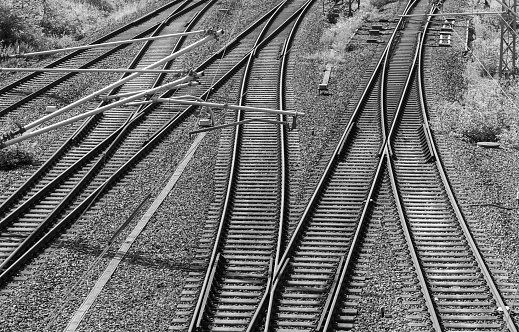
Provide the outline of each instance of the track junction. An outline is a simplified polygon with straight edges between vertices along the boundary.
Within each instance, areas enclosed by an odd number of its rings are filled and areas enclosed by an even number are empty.
[[[297,117],[305,115],[288,107],[295,97],[289,87],[289,63],[299,25],[316,0],[282,1],[189,72],[197,84],[182,81],[178,87],[146,96],[87,118],[24,184],[4,198],[0,206],[0,281],[3,287],[15,287],[13,278],[100,199],[109,188],[125,181],[142,158],[152,153],[166,136],[185,125],[200,107],[175,105],[175,99],[187,94],[204,103],[232,83],[220,117],[225,124],[244,123],[222,129],[214,174],[216,189],[190,275],[171,321],[171,331],[346,331],[355,329],[359,308],[357,303],[367,276],[364,266],[377,229],[372,226],[382,218],[391,219],[403,262],[404,296],[408,306],[408,326],[414,331],[517,331],[517,324],[509,306],[514,294],[486,261],[467,224],[452,189],[430,128],[423,74],[428,60],[424,55],[431,18],[394,21],[392,32],[373,61],[358,91],[353,112],[342,124],[343,131],[308,201],[294,222],[291,192],[295,182],[289,170],[296,145],[292,142],[293,130],[297,130]],[[146,17],[99,40],[99,42],[198,30],[197,22],[218,4],[214,1],[174,1]],[[37,99],[71,78],[73,74],[33,74],[0,89],[0,121],[25,110]],[[146,73],[105,93],[89,103],[88,109],[103,108],[119,98],[152,89],[178,79],[180,75]],[[185,47],[186,38],[180,37],[173,43],[160,40],[146,42],[127,69],[143,68]],[[77,51],[48,66],[91,68],[124,47],[120,45],[107,51]],[[437,10],[425,1],[409,1],[403,14],[425,14]],[[230,104],[240,107],[265,108],[282,112],[225,109]],[[172,59],[160,69],[185,71]],[[20,90],[32,92],[21,98]]]

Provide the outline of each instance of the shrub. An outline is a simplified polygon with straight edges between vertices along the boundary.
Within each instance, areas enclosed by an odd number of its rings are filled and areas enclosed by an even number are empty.
[[[470,142],[485,141],[499,141],[504,147],[519,148],[519,81],[502,79],[499,83],[496,76],[498,68],[500,34],[499,29],[499,19],[491,16],[475,16],[473,22],[476,34],[476,38],[472,44],[473,55],[472,60],[467,62],[463,74],[463,84],[456,79],[454,85],[462,86],[466,88],[459,100],[461,101],[446,101],[437,108],[437,120],[433,125],[435,129],[457,135]],[[454,68],[454,72],[462,65],[458,63]]]
[[[35,165],[37,161],[35,150],[35,143],[28,143],[28,141],[24,141],[19,143],[14,146],[10,146],[6,148],[0,150],[0,170],[10,170],[15,169],[21,166],[28,165]]]
[[[446,101],[437,108],[438,120],[433,125],[435,130],[455,134],[470,142],[487,141],[499,141],[505,146],[517,148],[519,144],[519,114],[514,100],[518,100],[515,92],[519,87],[519,83],[514,82],[506,86],[499,87],[490,79],[479,78],[474,82],[474,75],[467,75],[468,88],[463,97],[461,102],[450,102]],[[469,65],[469,69],[474,66]]]

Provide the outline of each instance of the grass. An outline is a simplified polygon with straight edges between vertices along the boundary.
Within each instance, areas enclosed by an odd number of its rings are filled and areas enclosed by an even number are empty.
[[[360,8],[350,17],[346,15],[346,12],[341,12],[339,16],[334,23],[324,30],[320,41],[323,46],[323,50],[307,56],[307,59],[318,60],[324,63],[329,63],[336,64],[344,61],[346,53],[354,50],[355,46],[350,43],[357,29],[361,27],[366,22],[379,20],[383,18],[392,18],[398,9],[399,5],[403,0],[371,0],[369,1],[361,1]]]

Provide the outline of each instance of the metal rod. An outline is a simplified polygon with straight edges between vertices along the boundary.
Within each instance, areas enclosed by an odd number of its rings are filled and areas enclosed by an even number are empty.
[[[80,73],[89,72],[116,72],[131,73],[135,72],[144,73],[181,73],[186,71],[180,70],[158,70],[160,69],[152,70],[131,69],[119,68],[112,69],[106,68],[107,69],[93,68],[89,69],[67,68],[0,68],[0,72],[76,72]]]
[[[33,56],[47,55],[66,51],[83,50],[93,48],[97,48],[101,47],[112,46],[137,42],[177,37],[193,35],[199,34],[207,32],[206,30],[197,30],[197,31],[178,33],[164,35],[160,36],[140,38],[127,40],[117,41],[97,44],[93,44],[74,47],[35,52],[28,53],[10,54],[5,55],[6,57],[13,58],[17,58]]]
[[[276,124],[284,124],[288,126],[289,122],[266,119],[256,118],[258,119],[249,119],[241,121],[238,121],[233,123],[216,126],[206,128],[189,132],[190,135],[193,134],[210,131],[233,126],[254,122],[262,122]]]
[[[184,105],[203,106],[221,108],[227,108],[233,110],[237,110],[252,111],[269,113],[276,114],[292,115],[295,116],[301,115],[305,115],[305,113],[294,111],[290,111],[276,110],[268,108],[257,107],[222,104],[204,102],[202,101],[186,100],[186,97],[195,98],[191,96],[183,96],[182,95],[183,99],[173,98],[152,98],[148,103],[154,102],[179,104]]]
[[[111,100],[118,99],[135,95],[139,93],[153,94],[160,91],[161,90],[153,90],[147,89],[149,90],[141,90],[128,92],[115,95],[101,96],[100,99],[103,100]],[[199,84],[199,82],[195,81],[191,81],[187,83],[184,83],[174,86],[176,89],[188,86],[194,86]],[[164,86],[162,86],[162,90],[168,90],[174,88],[172,87],[168,87]],[[131,103],[126,105],[131,106],[136,106],[134,105],[129,105],[134,103]]]
[[[434,16],[450,16],[471,15],[484,15],[491,14],[500,15],[505,13],[507,12],[494,12],[490,11],[492,12],[475,12],[455,13],[441,13],[421,14],[415,14],[397,15],[400,17],[415,17]]]
[[[109,91],[141,75],[141,72],[136,72],[91,94],[83,98],[50,114],[39,119],[23,127],[20,132],[22,133],[47,121],[52,118],[89,101],[104,93]],[[213,33],[212,33],[198,41],[156,62],[144,68],[144,70],[152,69],[168,62],[215,38],[219,35],[223,34],[223,30],[219,30]]]
[[[196,73],[192,76],[187,76],[183,78],[178,80],[159,87],[142,92],[124,99],[102,107],[83,113],[65,120],[37,130],[29,132],[22,136],[9,140],[5,142],[0,142],[0,148],[15,144],[19,142],[27,139],[47,132],[55,129],[72,123],[96,114],[101,113],[105,111],[127,103],[130,101],[138,99],[145,96],[150,91],[157,90],[157,91],[162,89],[166,86],[174,87],[179,85],[190,81],[198,77]]]

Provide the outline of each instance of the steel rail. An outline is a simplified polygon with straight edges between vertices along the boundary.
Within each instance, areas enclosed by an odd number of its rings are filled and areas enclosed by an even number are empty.
[[[386,159],[384,155],[389,152],[388,145],[388,136],[386,136],[386,123],[385,119],[386,107],[386,88],[386,72],[389,65],[390,50],[393,46],[394,38],[399,27],[404,22],[401,18],[395,30],[388,43],[387,52],[382,55],[383,63],[381,70],[381,80],[380,103],[381,115],[380,115],[383,137],[383,144],[379,153],[380,158],[375,175],[358,224],[351,244],[345,260],[341,260],[328,297],[319,320],[316,331],[328,331],[331,327],[335,312],[336,307],[340,297],[342,288],[346,279],[347,273],[351,268],[355,252],[360,241],[360,235],[365,226],[370,204],[375,193],[376,186],[381,179],[383,166],[387,163]],[[416,5],[417,1],[410,1],[403,12],[407,13]],[[402,96],[407,93],[407,86],[410,78],[413,74],[413,70],[411,67]],[[418,54],[417,52],[413,61],[415,62]],[[396,115],[393,121],[398,121]],[[382,62],[379,61],[379,67]]]
[[[41,238],[0,275],[0,284],[6,282],[15,271],[40,250],[41,247],[53,239],[60,231],[68,226],[70,222],[79,216],[101,195],[103,191],[116,182],[118,178],[124,175],[126,171],[140,160],[172,130],[180,125],[186,117],[194,111],[196,107],[190,106],[166,123],[149,138],[143,147],[122,166],[108,179],[91,194],[70,213]],[[237,36],[229,43],[212,56],[205,61],[194,71],[201,71],[215,60],[219,58],[248,34],[269,17],[281,4],[279,4],[257,20],[252,25]],[[222,85],[240,69],[245,63],[247,59],[246,55],[200,96],[200,98],[206,99],[215,92],[218,87]],[[91,124],[91,120],[99,115],[93,117],[81,126],[60,149],[64,149],[78,139]],[[154,105],[150,105],[145,107],[135,116],[131,120],[132,123],[137,121],[145,114],[153,110]],[[30,178],[34,180],[45,171],[45,165],[42,165],[38,171]],[[167,98],[171,93],[171,91],[164,93],[161,97]],[[273,38],[278,33],[274,32],[266,38]],[[31,185],[26,181],[25,187]],[[54,155],[59,155],[58,150]],[[51,164],[50,160],[45,164]]]
[[[360,98],[344,131],[329,161],[326,166],[313,194],[312,195],[292,235],[288,245],[284,252],[283,256],[280,262],[279,267],[274,274],[274,283],[278,283],[281,273],[281,269],[287,263],[290,258],[290,254],[294,247],[297,239],[302,230],[304,221],[306,220],[317,202],[319,196],[324,188],[325,182],[330,175],[338,159],[342,154],[347,142],[349,141],[351,133],[354,129],[356,121],[364,104],[367,100],[369,96],[369,93],[377,81],[376,78],[383,66],[382,65],[390,48],[390,43],[388,43],[381,55]],[[403,22],[401,18],[390,39],[391,43]],[[407,11],[411,3],[414,3],[418,0],[413,0],[408,3],[405,11]],[[275,287],[272,291],[275,291]]]
[[[204,314],[206,309],[203,300],[207,295],[212,285],[210,277],[216,261],[216,257],[220,254],[220,250],[224,229],[226,227],[227,219],[231,206],[231,197],[237,174],[237,162],[239,151],[239,142],[242,126],[238,126],[235,131],[234,136],[234,142],[231,160],[230,173],[225,196],[217,233],[214,241],[214,245],[209,262],[207,270],[196,306],[187,332],[192,332],[201,328],[201,318]],[[289,1],[285,0],[282,4],[276,7],[260,32],[258,36],[251,52],[246,57],[247,61],[242,79],[240,88],[238,92],[239,95],[238,106],[242,107],[245,103],[244,97],[247,90],[247,86],[254,57],[261,41],[276,17],[283,10],[284,4]],[[237,121],[243,121],[243,111],[238,108]]]
[[[338,281],[333,283],[326,302],[321,314],[316,331],[328,332],[334,316],[334,312],[340,297],[341,289],[345,281],[359,243],[362,236],[362,232],[367,224],[369,210],[373,202],[373,198],[376,194],[376,189],[379,183],[382,179],[385,162],[385,158],[380,158],[378,162],[377,168],[370,187],[369,192],[366,198],[360,218],[347,254],[347,256],[342,256],[334,281],[338,279]],[[340,279],[336,277],[340,275]]]
[[[435,163],[448,198],[458,220],[463,233],[480,269],[492,295],[498,307],[502,308],[503,319],[511,332],[517,332],[517,328],[513,321],[510,313],[497,287],[493,277],[469,229],[468,224],[456,198],[449,179],[445,170],[434,140],[432,140],[432,149],[435,156]],[[428,112],[425,100],[423,76],[423,54],[421,53],[419,58],[418,83],[421,110],[425,125],[425,129],[430,138],[434,137],[428,123]]]
[[[283,196],[281,200],[280,213],[280,217],[276,249],[274,256],[274,263],[269,270],[269,278],[267,282],[267,287],[255,313],[254,314],[245,332],[251,332],[255,330],[264,309],[264,306],[268,304],[267,309],[267,317],[270,317],[274,301],[274,293],[270,291],[274,286],[273,283],[273,272],[278,269],[281,258],[287,208],[286,200],[284,196],[288,195],[287,190],[288,169],[287,142],[286,133],[287,129],[284,125],[280,127],[281,133],[280,137],[281,157],[281,192]],[[301,22],[305,15],[312,5],[314,1],[308,1],[304,6],[302,11],[299,14],[288,36],[285,41],[280,57],[280,75],[278,83],[278,98],[279,108],[282,110],[286,109],[285,100],[285,88],[287,79],[286,74],[289,53],[297,31]],[[283,115],[280,120],[285,120]]]
[[[392,126],[389,132],[387,132],[387,125],[386,121],[387,107],[385,98],[387,89],[386,78],[386,70],[383,70],[382,73],[383,78],[381,82],[380,101],[381,99],[381,120],[383,131],[383,143],[379,152],[379,156],[383,155],[382,154],[389,136],[391,135],[391,131],[396,119],[398,118],[396,114],[395,115],[392,122]],[[400,17],[397,27],[391,37],[388,43],[387,50],[384,61],[385,61],[384,68],[388,68],[389,63],[389,59],[391,55],[390,51],[393,44],[396,33],[400,26],[404,26],[405,19],[404,17]],[[414,0],[409,2],[404,11],[404,14],[407,14],[416,4],[418,1]],[[401,107],[404,99],[403,93],[400,98],[397,109]],[[392,154],[390,146],[388,151]]]
[[[96,189],[82,202],[71,212],[54,226],[51,230],[44,235],[26,251],[11,265],[0,274],[0,284],[6,282],[15,271],[40,250],[41,247],[50,241],[63,229],[79,216],[101,195],[103,191],[111,186],[141,159],[173,129],[182,123],[182,122],[196,107],[190,106],[165,124],[151,136],[144,146],[123,165],[108,179]],[[218,87],[222,85],[244,65],[247,58],[245,55],[240,61],[202,94],[200,98],[207,99]],[[128,127],[136,124],[147,113],[153,110],[153,104],[144,108],[129,121]],[[238,43],[239,39],[244,37],[265,19],[269,16],[266,14],[238,36],[238,37],[230,43]],[[213,55],[195,70],[200,70],[209,65],[214,59]],[[77,139],[79,133],[77,130],[72,138]],[[172,92],[166,92],[161,97],[166,97]],[[273,38],[274,32],[269,37]]]
[[[439,332],[443,331],[438,317],[438,313],[432,299],[429,288],[425,280],[423,267],[418,257],[414,242],[411,236],[411,232],[404,213],[404,208],[398,190],[396,182],[395,174],[392,163],[391,139],[394,136],[396,125],[403,108],[403,100],[400,101],[391,129],[386,142],[383,158],[387,159],[388,172],[393,193],[401,225],[407,245],[420,286],[434,331]],[[425,38],[419,35],[417,43],[418,43],[410,72],[402,96],[406,96],[412,87],[411,77],[418,75],[421,70],[421,65],[420,61],[422,54]],[[424,28],[424,32],[427,31],[430,20],[430,15]],[[436,7],[432,6],[431,12],[435,11]]]

